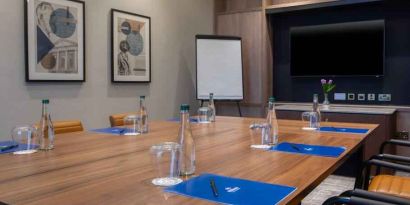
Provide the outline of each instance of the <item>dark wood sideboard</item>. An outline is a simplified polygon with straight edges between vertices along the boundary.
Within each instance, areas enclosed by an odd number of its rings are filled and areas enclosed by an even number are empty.
[[[343,107],[339,107],[334,109],[330,107],[330,111],[321,110],[322,117],[322,121],[337,122],[364,123],[379,124],[379,127],[369,136],[365,142],[364,149],[364,158],[369,159],[373,155],[378,154],[380,145],[385,141],[394,138],[396,131],[396,111],[393,109],[389,109],[377,110],[377,108],[369,108]],[[301,114],[305,111],[310,111],[311,108],[309,106],[287,105],[280,105],[276,107],[278,119],[286,119],[301,120]],[[394,154],[394,150],[389,150],[392,151]],[[293,106],[295,108],[292,110]]]

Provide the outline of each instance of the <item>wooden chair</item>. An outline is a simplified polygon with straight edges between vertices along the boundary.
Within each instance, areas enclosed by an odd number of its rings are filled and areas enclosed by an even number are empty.
[[[75,132],[79,132],[84,131],[81,121],[73,120],[71,121],[55,121],[53,122],[54,130],[55,134],[59,134]]]
[[[111,127],[123,126],[124,124],[124,118],[129,115],[135,114],[137,113],[122,113],[120,114],[116,114],[109,116],[110,123]]]
[[[80,132],[84,130],[81,121],[75,120],[72,120],[68,121],[53,121],[54,130],[55,134],[61,134],[75,132]],[[38,124],[34,125],[38,128],[39,126]]]
[[[404,197],[410,199],[410,177],[397,176],[393,175],[380,174],[381,168],[385,168],[390,169],[396,171],[400,171],[410,173],[410,157],[400,156],[389,154],[384,154],[384,149],[386,145],[403,146],[410,147],[410,142],[401,140],[389,140],[382,144],[380,150],[380,154],[373,156],[370,160],[365,163],[364,169],[364,173],[360,173],[361,176],[358,176],[356,184],[356,188],[362,188],[369,191],[381,193],[395,196]],[[375,176],[371,180],[371,168],[376,166],[376,172]]]

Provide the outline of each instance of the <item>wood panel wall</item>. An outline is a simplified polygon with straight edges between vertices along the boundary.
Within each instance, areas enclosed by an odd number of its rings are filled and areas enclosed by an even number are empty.
[[[215,34],[220,35],[232,35],[242,37],[243,41],[244,71],[244,83],[245,99],[241,104],[247,111],[248,115],[253,116],[264,116],[267,99],[272,95],[273,86],[273,78],[272,37],[272,31],[270,26],[269,19],[266,15],[265,10],[276,6],[290,6],[317,3],[333,1],[338,0],[215,0]],[[223,115],[237,115],[236,104],[222,103],[220,105]]]

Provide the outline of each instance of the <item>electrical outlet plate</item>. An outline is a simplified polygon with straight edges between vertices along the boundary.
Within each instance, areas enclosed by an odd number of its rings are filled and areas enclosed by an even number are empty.
[[[350,101],[354,101],[355,99],[355,94],[353,93],[348,93],[348,100]]]
[[[376,95],[372,93],[371,93],[369,94],[368,95],[368,101],[375,101],[375,97]]]
[[[378,97],[378,101],[383,102],[390,102],[391,100],[391,94],[379,94]]]
[[[365,101],[366,99],[366,95],[364,94],[358,94],[358,101]]]

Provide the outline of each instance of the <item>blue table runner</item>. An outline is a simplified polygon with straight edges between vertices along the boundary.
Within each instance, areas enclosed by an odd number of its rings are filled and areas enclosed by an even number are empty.
[[[198,123],[199,122],[198,118],[195,117],[191,117],[190,120],[191,123]],[[180,122],[180,118],[171,118],[166,121],[176,122]]]
[[[116,127],[111,127],[107,128],[104,128],[91,130],[91,131],[96,132],[109,134],[120,135],[124,135],[127,131],[127,129],[126,128]]]
[[[319,131],[324,132],[334,132],[345,133],[362,134],[366,134],[369,130],[369,129],[351,128],[335,127],[320,127]]]
[[[316,145],[298,144],[292,143],[284,142],[270,148],[271,151],[276,151],[294,153],[299,154],[312,155],[326,157],[332,157],[336,158],[340,156],[346,149],[345,147],[322,146]]]
[[[27,144],[19,144],[18,147],[13,148],[8,150],[2,151],[0,149],[0,154],[13,153],[13,152],[27,150],[28,146]],[[10,141],[2,141],[4,142],[0,142],[0,146],[9,146],[14,145],[17,143]],[[34,147],[28,148],[33,149],[37,149],[38,147],[38,145],[31,145]]]
[[[270,205],[277,204],[280,202],[296,190],[296,188],[281,185],[269,184],[260,182],[241,179],[205,173],[199,176],[171,187],[165,188],[165,192],[173,193],[189,197],[201,199],[222,204],[250,205],[248,204],[257,205]],[[211,178],[214,181],[218,191],[218,196],[214,196],[210,183]]]

